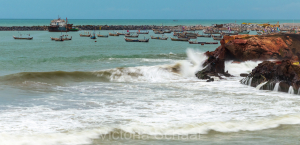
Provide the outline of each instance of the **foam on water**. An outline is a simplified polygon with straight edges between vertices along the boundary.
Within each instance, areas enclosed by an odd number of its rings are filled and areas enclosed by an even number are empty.
[[[294,91],[293,86],[290,86],[288,92],[290,94],[294,94]]]
[[[277,82],[275,85],[274,90],[272,90],[278,92],[280,89],[280,85],[279,87],[280,82]]]
[[[188,59],[180,61],[174,64],[117,68],[97,71],[84,75],[90,76],[105,77],[110,81],[83,81],[76,83],[72,83],[61,86],[51,86],[57,93],[34,98],[27,98],[18,102],[19,105],[8,104],[0,106],[8,109],[0,110],[0,143],[21,145],[44,144],[48,145],[61,144],[89,144],[93,138],[97,138],[104,134],[108,134],[113,131],[122,131],[137,134],[158,135],[162,134],[166,135],[207,134],[211,130],[225,133],[243,131],[253,131],[278,127],[282,124],[300,124],[299,97],[285,93],[255,89],[239,83],[239,73],[248,73],[259,63],[249,61],[238,64],[229,62],[225,64],[227,70],[236,77],[227,78],[208,83],[195,77],[194,73],[201,69],[202,63],[205,58],[201,53],[188,48],[187,53]]]

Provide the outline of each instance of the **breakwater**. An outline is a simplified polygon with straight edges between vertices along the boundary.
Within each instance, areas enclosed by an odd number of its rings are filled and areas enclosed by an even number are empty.
[[[145,30],[160,29],[177,30],[181,30],[185,27],[185,29],[190,30],[201,30],[205,28],[205,26],[164,26],[150,25],[108,25],[75,25],[77,26],[72,26],[77,28],[80,30]],[[48,27],[50,26],[13,26],[9,27],[5,26],[0,26],[0,31],[48,31]]]

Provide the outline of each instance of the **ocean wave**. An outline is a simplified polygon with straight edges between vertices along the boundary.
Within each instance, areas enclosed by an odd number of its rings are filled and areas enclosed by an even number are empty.
[[[88,129],[75,130],[71,130],[62,132],[44,133],[0,133],[0,138],[1,144],[18,145],[37,145],[41,144],[45,145],[68,144],[72,144],[76,145],[81,144],[91,144],[95,140],[100,140],[104,141],[111,140],[125,140],[141,139],[148,140],[146,139],[157,140],[165,139],[169,140],[172,139],[176,140],[181,138],[187,140],[196,140],[201,138],[201,135],[210,134],[223,133],[228,133],[246,131],[258,131],[268,129],[276,128],[282,125],[289,125],[300,124],[300,115],[298,114],[296,115],[287,115],[274,117],[266,119],[255,120],[241,121],[213,122],[208,122],[189,124],[184,125],[180,124],[172,125],[168,124],[162,125],[151,125],[133,124],[114,126],[116,127],[110,126],[101,125],[101,127],[96,127]]]

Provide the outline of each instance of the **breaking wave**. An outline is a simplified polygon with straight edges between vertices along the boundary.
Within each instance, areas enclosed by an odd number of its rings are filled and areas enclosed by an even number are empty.
[[[0,81],[4,82],[13,83],[36,82],[46,83],[51,84],[62,84],[70,82],[105,82],[109,81],[122,82],[164,82],[168,81],[172,82],[183,78],[184,77],[194,77],[195,72],[202,68],[202,64],[206,57],[203,53],[188,49],[187,52],[188,60],[183,60],[176,63],[172,65],[148,66],[131,67],[121,68],[117,68],[105,70],[96,71],[88,72],[80,71],[68,72],[64,71],[42,72],[24,72],[13,74],[8,75],[0,77]]]

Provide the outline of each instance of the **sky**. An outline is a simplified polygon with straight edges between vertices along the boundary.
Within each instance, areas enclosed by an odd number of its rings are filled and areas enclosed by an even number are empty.
[[[300,19],[300,0],[0,0],[0,19],[53,19],[58,17],[58,15],[63,18],[68,17],[68,19]]]

